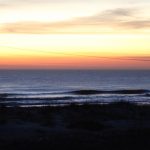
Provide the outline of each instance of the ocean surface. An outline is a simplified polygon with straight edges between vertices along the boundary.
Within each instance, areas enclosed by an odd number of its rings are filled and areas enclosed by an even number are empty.
[[[130,101],[134,103],[143,104],[150,104],[150,70],[141,71],[121,70],[111,71],[113,70],[70,70],[0,70],[0,105],[11,106],[19,106],[23,107],[34,106],[45,106],[49,105],[54,106],[62,106],[72,104],[83,104],[87,103],[92,104],[107,104],[111,102],[122,101]]]

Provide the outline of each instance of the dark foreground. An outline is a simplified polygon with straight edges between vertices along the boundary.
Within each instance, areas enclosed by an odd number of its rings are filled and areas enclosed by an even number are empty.
[[[93,105],[75,106],[75,105],[63,107],[52,107],[30,108],[7,108],[3,106],[0,107],[0,150],[31,150],[40,150],[70,149],[97,150],[95,149],[104,150],[150,150],[150,106],[136,106],[136,105],[123,102],[106,105]]]

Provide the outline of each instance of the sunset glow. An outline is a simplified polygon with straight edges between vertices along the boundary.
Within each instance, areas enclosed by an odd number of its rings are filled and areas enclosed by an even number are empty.
[[[13,69],[17,68],[30,69],[83,69],[150,69],[150,12],[149,8],[150,4],[148,0],[134,0],[122,1],[114,0],[110,1],[106,0],[98,1],[100,0],[82,0],[82,2],[78,0],[75,1],[71,0],[30,0],[26,1],[20,0],[0,0],[0,68],[5,69]]]

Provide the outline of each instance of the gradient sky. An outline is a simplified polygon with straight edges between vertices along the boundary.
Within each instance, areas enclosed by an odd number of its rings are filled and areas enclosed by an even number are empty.
[[[33,68],[68,69],[119,69],[150,69],[150,0],[0,0],[0,68],[6,68],[10,69],[19,68]]]

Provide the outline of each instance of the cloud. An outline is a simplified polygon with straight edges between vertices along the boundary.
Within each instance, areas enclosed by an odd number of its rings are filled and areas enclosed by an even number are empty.
[[[54,23],[50,22],[38,22],[26,21],[24,22],[18,22],[10,23],[6,23],[0,26],[0,33],[35,33],[39,34],[37,33],[41,34],[44,33],[42,34],[51,33],[55,33],[64,32],[62,31],[70,27],[75,26],[74,21],[69,21],[53,22]]]
[[[34,22],[28,21],[30,22],[22,22],[8,23],[4,24],[0,29],[1,34],[2,32],[5,33],[51,33],[55,32],[54,33],[58,31],[63,27],[63,23],[61,22],[56,23],[42,22]],[[64,28],[67,24],[68,26],[68,22],[65,22],[64,24]]]
[[[108,10],[104,11],[99,13],[95,15],[86,17],[78,18],[74,20],[74,24],[78,24],[77,23],[84,25],[82,24],[87,25],[98,25],[105,24],[107,26],[109,25],[110,26],[114,24],[119,21],[119,22],[123,20],[128,20],[132,18],[135,13],[135,10],[133,9],[128,9],[116,8],[118,9]],[[107,24],[108,23],[110,24]]]
[[[150,18],[144,17],[143,15],[143,18],[139,17],[138,14],[139,11],[135,9],[126,9],[116,8],[118,9],[111,10],[107,10],[94,16],[89,17],[81,19],[83,24],[91,24],[99,26],[106,26],[112,28],[118,29],[118,28],[123,30],[128,29],[135,30],[139,29],[150,28]]]
[[[0,8],[5,8],[9,6],[8,4],[4,3],[0,3]]]
[[[117,31],[117,30],[121,31],[132,30],[146,29],[145,28],[149,29],[150,27],[150,19],[148,18],[144,18],[138,17],[138,10],[134,9],[130,9],[119,8],[111,10],[106,10],[97,14],[91,16],[76,18],[69,20],[57,22],[31,22],[21,22],[9,23],[3,24],[0,28],[0,32],[3,33],[38,33],[40,34],[53,33],[72,32],[70,31],[81,32],[79,33],[85,32],[84,28],[88,28],[86,29],[93,32],[95,31],[93,31],[95,28],[103,30],[105,28],[109,28]]]
[[[117,8],[117,9],[105,11],[106,14],[110,14],[112,16],[132,16],[133,15],[135,11],[132,9],[125,9]]]
[[[7,9],[14,8],[15,6],[14,3],[2,2],[0,2],[0,10]],[[16,9],[17,8],[15,8],[15,9]]]
[[[120,26],[133,29],[137,29],[150,28],[150,19],[146,19],[148,20],[137,20],[124,22],[120,24]]]

